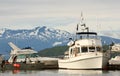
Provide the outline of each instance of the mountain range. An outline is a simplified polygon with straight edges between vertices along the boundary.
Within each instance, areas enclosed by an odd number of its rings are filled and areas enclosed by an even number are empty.
[[[37,27],[33,29],[26,30],[22,29],[24,30],[20,30],[4,29],[0,30],[1,34],[0,35],[0,53],[3,54],[9,54],[11,49],[11,48],[8,44],[9,42],[13,42],[16,45],[21,48],[28,47],[28,46],[33,48],[34,50],[39,51],[44,49],[49,48],[56,46],[59,46],[66,45],[69,40],[70,37],[74,38],[76,36],[66,31],[61,30],[57,29],[49,28],[45,26],[41,26],[43,27]],[[109,44],[113,42],[111,41],[120,42],[120,40],[118,39],[113,38],[105,36],[101,36],[101,38],[103,42],[103,44]]]
[[[21,48],[28,47],[28,46],[31,47],[37,51],[47,48],[48,48],[58,45],[64,45],[68,42],[69,38],[67,38],[71,36],[71,34],[69,32],[63,31],[56,29],[54,29],[43,26],[44,27],[37,27],[33,29],[27,30],[19,30],[3,29],[1,30],[0,41],[0,53],[9,53],[11,49],[9,45],[8,44],[9,42],[13,42],[16,45]]]

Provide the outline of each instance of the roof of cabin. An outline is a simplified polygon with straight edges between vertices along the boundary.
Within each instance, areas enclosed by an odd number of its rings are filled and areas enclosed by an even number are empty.
[[[90,34],[97,35],[97,33],[95,32],[78,32],[75,34]]]

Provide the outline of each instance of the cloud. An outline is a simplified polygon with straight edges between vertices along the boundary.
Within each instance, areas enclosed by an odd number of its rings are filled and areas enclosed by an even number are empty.
[[[56,42],[52,45],[54,46],[61,45],[63,43],[61,42]]]
[[[84,15],[85,22],[87,25],[88,26],[92,28],[97,28],[92,30],[95,31],[109,31],[109,27],[113,29],[111,30],[120,30],[119,27],[120,29],[120,14],[119,16],[120,10],[119,11],[120,4],[119,6],[120,1],[118,0],[0,0],[0,28],[6,28],[4,27],[13,28],[22,28],[21,26],[28,28],[34,27],[38,25],[43,26],[47,26],[64,30],[75,32],[74,28],[75,28],[77,23],[79,23],[81,12],[82,11]]]

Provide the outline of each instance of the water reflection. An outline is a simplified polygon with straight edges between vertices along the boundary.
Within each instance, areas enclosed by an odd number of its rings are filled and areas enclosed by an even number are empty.
[[[97,76],[95,75],[100,75],[104,72],[101,70],[67,70],[61,69],[57,71],[59,72],[58,73],[71,75],[90,75]]]
[[[12,73],[15,74],[19,73],[21,71],[19,70],[13,70]]]
[[[47,70],[8,70],[0,73],[0,76],[8,76],[6,75],[13,76],[15,73],[16,75],[14,76],[105,76],[103,75],[107,76],[106,75],[112,76],[108,74],[112,74],[114,73],[109,71],[95,70],[74,70],[60,69],[49,69]]]
[[[23,70],[16,69],[12,70],[0,70],[0,73],[4,73],[7,74],[5,73],[16,74],[34,74],[38,72],[38,73],[42,70]]]

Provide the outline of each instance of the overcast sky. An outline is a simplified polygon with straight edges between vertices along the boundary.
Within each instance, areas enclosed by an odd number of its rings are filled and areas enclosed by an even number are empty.
[[[82,10],[85,21],[84,19],[84,22],[93,30],[95,30],[103,33],[104,34],[110,35],[110,31],[114,32],[114,31],[118,33],[119,31],[120,33],[120,0],[0,0],[0,28],[7,28],[18,29],[22,29],[33,28],[37,26],[46,26],[55,28],[69,31],[74,32],[74,30],[77,24],[78,23],[80,22],[81,12]]]

